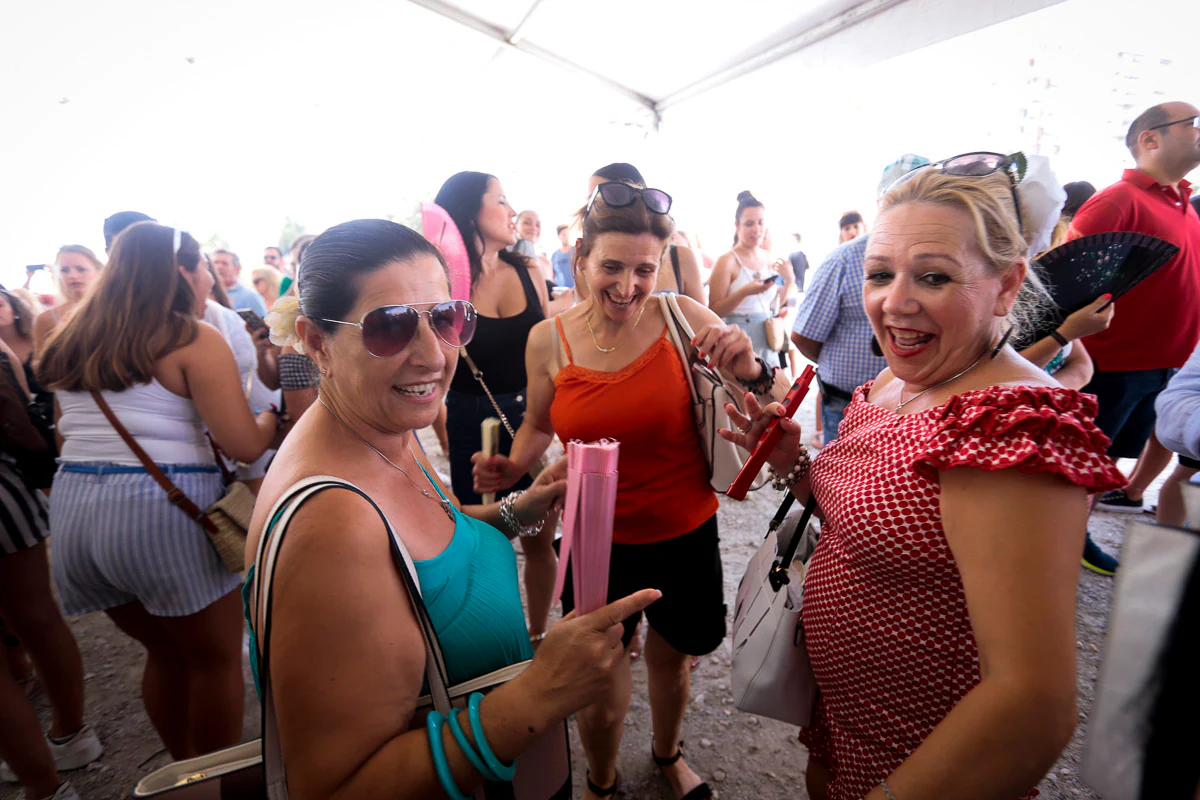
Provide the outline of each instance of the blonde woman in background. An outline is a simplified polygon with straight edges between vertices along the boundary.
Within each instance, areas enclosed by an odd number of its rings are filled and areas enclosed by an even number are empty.
[[[252,282],[255,289],[262,298],[267,309],[271,308],[280,295],[280,289],[283,276],[278,270],[270,267],[259,267],[252,270]]]
[[[100,272],[103,265],[93,251],[83,245],[67,245],[59,249],[55,262],[53,272],[58,288],[65,302],[42,313],[35,320],[33,330],[34,353],[39,353],[50,336],[77,306]]]

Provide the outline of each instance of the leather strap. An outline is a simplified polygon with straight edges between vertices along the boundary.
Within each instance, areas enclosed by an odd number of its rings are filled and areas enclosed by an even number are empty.
[[[211,434],[205,433],[213,453],[215,461],[222,476],[223,482],[226,487],[232,485],[238,478],[228,468],[225,464],[219,448]]]
[[[115,415],[110,407],[99,392],[92,390],[91,395],[99,408],[118,434],[139,460],[153,479],[163,489],[171,503],[175,505],[208,532],[216,535],[219,531],[203,510],[198,507],[183,491],[176,486],[140,446]]]

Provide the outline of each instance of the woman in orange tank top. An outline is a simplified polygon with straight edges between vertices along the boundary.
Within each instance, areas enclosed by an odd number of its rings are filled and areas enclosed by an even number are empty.
[[[674,228],[666,193],[615,182],[597,186],[583,216],[583,234],[576,247],[577,268],[588,289],[586,302],[533,328],[527,346],[528,401],[526,414],[508,457],[475,458],[476,489],[487,492],[508,487],[542,454],[556,433],[563,441],[608,438],[621,442],[609,592],[622,597],[634,587],[658,588],[664,596],[646,610],[650,628],[645,647],[654,730],[652,753],[676,797],[697,800],[712,796],[708,786],[684,763],[678,741],[688,699],[691,656],[711,653],[725,637],[725,612],[716,514],[718,507],[693,415],[687,374],[667,333],[667,322],[653,294],[661,259]],[[631,687],[628,653],[610,694],[577,715],[589,766],[586,798],[601,798],[615,793],[617,758]],[[681,295],[679,304],[694,331],[696,347],[715,365],[747,382],[747,388],[769,387],[772,370],[755,357],[749,337],[738,328],[724,325],[712,311]],[[623,640],[627,648],[641,614],[626,620]],[[563,595],[564,613],[572,610],[571,570]]]

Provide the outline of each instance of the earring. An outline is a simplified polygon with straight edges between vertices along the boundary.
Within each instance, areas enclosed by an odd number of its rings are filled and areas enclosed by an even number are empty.
[[[884,354],[878,341],[875,335],[871,334],[870,344],[871,352],[877,357],[884,357]]]
[[[1015,329],[1011,326],[1003,335],[1001,339],[991,353],[991,358],[995,359],[1000,352],[1008,342]]]
[[[326,367],[320,367],[320,372],[323,376],[328,377],[329,373],[329,369]]]

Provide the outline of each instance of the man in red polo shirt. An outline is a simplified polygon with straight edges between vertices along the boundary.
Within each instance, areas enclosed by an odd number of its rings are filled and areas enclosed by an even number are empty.
[[[1170,102],[1147,109],[1131,125],[1125,140],[1136,162],[1136,169],[1126,169],[1120,181],[1096,194],[1082,206],[1072,222],[1067,239],[1109,231],[1133,231],[1163,239],[1181,248],[1175,258],[1117,301],[1115,315],[1108,329],[1083,340],[1095,364],[1094,379],[1082,390],[1097,396],[1099,407],[1096,423],[1112,441],[1108,454],[1113,458],[1136,458],[1147,448],[1138,472],[1151,473],[1139,490],[1136,472],[1129,491],[1140,492],[1170,462],[1171,454],[1151,438],[1155,422],[1154,401],[1175,371],[1185,363],[1200,338],[1200,218],[1189,202],[1192,190],[1185,176],[1200,164],[1200,110],[1188,103]],[[1096,546],[1089,535],[1082,564],[1102,574],[1114,574],[1118,562]]]

